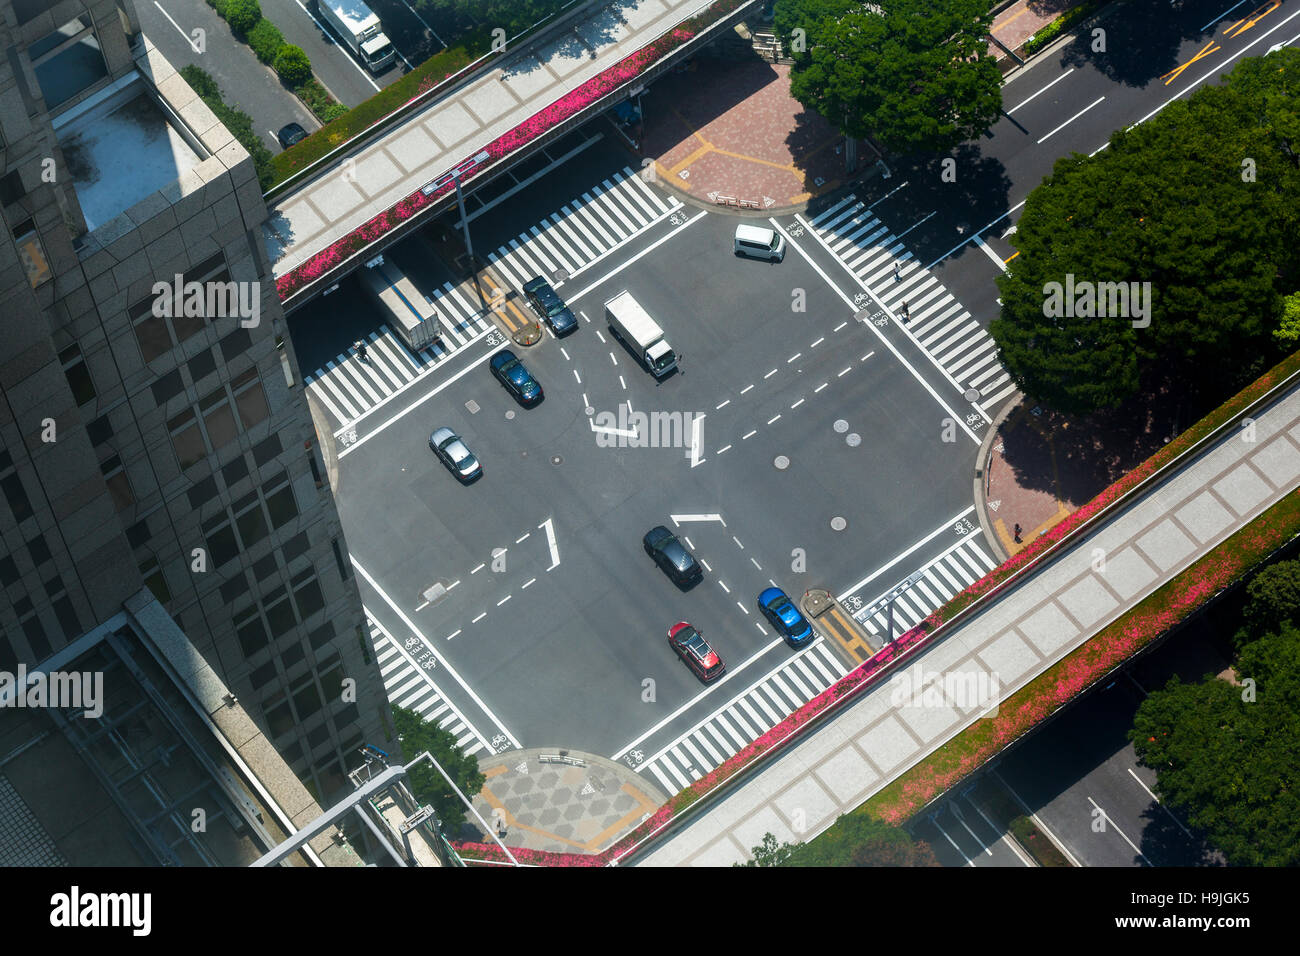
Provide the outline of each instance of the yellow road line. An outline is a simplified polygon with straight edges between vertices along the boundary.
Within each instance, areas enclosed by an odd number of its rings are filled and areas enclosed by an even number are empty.
[[[846,617],[838,606],[834,606],[818,618],[817,622],[851,659],[859,663],[866,660],[872,655],[872,651],[860,629]]]

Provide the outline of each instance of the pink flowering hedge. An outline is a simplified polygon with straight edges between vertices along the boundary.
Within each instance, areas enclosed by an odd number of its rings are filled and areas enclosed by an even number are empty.
[[[461,183],[480,173],[495,161],[507,156],[638,76],[650,66],[709,26],[738,8],[745,0],[718,0],[700,14],[683,22],[678,28],[636,51],[490,143],[486,148],[490,161],[479,165]],[[418,190],[276,280],[277,293],[283,301],[361,251],[374,241],[410,218],[454,189],[454,183],[449,182],[429,196]]]
[[[1029,730],[1243,576],[1300,531],[1300,495],[1290,495],[1000,705],[997,717],[977,722],[877,794],[859,810],[898,826]],[[664,826],[706,794],[773,749],[793,737],[798,729],[833,703],[878,680],[901,656],[921,646],[934,629],[997,587],[1018,570],[1197,441],[1243,412],[1249,405],[1300,370],[1300,352],[1296,352],[1206,416],[1039,539],[960,594],[734,756],[674,796],[623,839],[599,854],[556,854],[530,850],[526,861],[540,865],[606,866]],[[457,844],[458,851],[467,859],[507,859],[495,845]]]

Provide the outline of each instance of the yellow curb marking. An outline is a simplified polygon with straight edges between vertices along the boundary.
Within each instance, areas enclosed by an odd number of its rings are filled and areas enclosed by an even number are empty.
[[[871,657],[872,651],[856,625],[847,620],[838,606],[833,606],[815,621],[838,643],[843,651],[853,660],[859,663]]]

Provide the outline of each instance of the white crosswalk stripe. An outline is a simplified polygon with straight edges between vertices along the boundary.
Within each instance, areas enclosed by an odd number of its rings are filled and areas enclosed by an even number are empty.
[[[637,772],[649,771],[670,796],[709,772],[773,727],[847,673],[847,668],[819,637],[814,643],[783,663],[659,752],[636,767]]]
[[[388,697],[393,705],[417,711],[425,720],[435,723],[457,737],[458,746],[468,755],[472,756],[481,752],[490,756],[494,751],[489,744],[449,700],[443,697],[431,676],[431,671],[417,665],[412,655],[421,653],[421,646],[417,644],[409,651],[402,646],[383,628],[368,618],[370,637]]]
[[[683,206],[678,200],[657,195],[628,166],[621,172],[605,180],[488,255],[488,260],[504,282],[517,291],[538,274],[550,279],[556,270],[563,269],[571,276]],[[308,390],[336,420],[340,428],[350,425],[372,408],[437,365],[451,353],[494,325],[473,298],[447,282],[428,299],[440,317],[444,346],[434,345],[414,355],[386,325],[368,338],[368,363],[349,352],[341,353],[304,379]]]
[[[827,248],[842,261],[866,288],[901,320],[904,302],[910,315],[906,328],[960,389],[976,389],[980,396],[977,404],[989,415],[996,413],[1000,404],[1017,389],[1006,371],[998,362],[995,344],[987,332],[925,267],[921,266],[898,238],[866,208],[866,204],[851,194],[807,222]],[[894,268],[896,263],[902,266],[896,280]]]
[[[980,542],[978,535],[969,535],[918,571],[921,576],[914,584],[895,599],[893,609],[893,632],[895,637],[916,625],[953,596],[977,581],[995,567],[996,563]],[[853,612],[854,618],[874,635],[884,635],[889,626],[887,609],[880,599],[865,601],[853,596],[844,599]]]

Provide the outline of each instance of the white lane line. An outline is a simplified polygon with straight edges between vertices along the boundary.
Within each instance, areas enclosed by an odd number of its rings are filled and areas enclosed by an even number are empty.
[[[516,539],[514,543],[517,544],[521,543],[531,535],[531,531]]]
[[[587,394],[584,391],[583,396],[583,407],[587,408],[591,407]]]
[[[824,337],[820,337],[812,343],[811,342],[810,348],[814,348],[825,341]]]
[[[976,236],[985,232],[1003,219],[1008,217],[1025,205],[1025,199],[1018,203],[988,223],[982,228],[976,231],[970,236],[960,242],[946,253],[930,263],[926,268],[927,271],[933,270],[936,265],[953,254]]]
[[[874,355],[874,350],[860,357],[859,361],[864,362],[870,358]]]
[[[583,319],[586,322],[590,323],[590,319],[586,316],[584,311],[580,310],[579,314]],[[600,334],[599,330],[597,330],[598,337]],[[603,344],[603,337],[600,338]]]
[[[713,570],[704,559],[700,558],[700,563],[706,568],[707,572],[708,570],[711,574]]]
[[[841,377],[851,371],[851,366],[847,367],[837,374],[837,377]]]
[[[573,372],[578,383],[580,386],[582,384],[580,376],[578,370],[574,369]]]
[[[770,371],[764,376],[764,380],[768,379],[778,371],[778,368],[774,368]]]
[[[458,629],[450,635],[445,639],[450,640],[462,633],[462,629]]]
[[[447,590],[448,592],[453,589],[461,583],[459,579],[447,585]]]
[[[1088,799],[1095,809],[1100,811],[1104,819],[1121,837],[1130,847],[1137,854],[1149,865],[1152,865],[1139,848],[1123,831],[1100,805],[1089,795]]]
[[[744,547],[737,537],[733,535],[733,540],[741,550],[744,550]]]
[[[978,247],[1004,272],[1009,272],[1008,267],[998,254],[979,237],[975,236],[973,240]]]
[[[1233,10],[1245,3],[1248,0],[1238,0],[1238,2],[1205,25],[1197,32],[1203,32],[1209,27],[1223,19]]]
[[[533,578],[528,581],[521,586],[521,590],[526,588],[535,583],[536,579],[537,578]]]
[[[499,607],[511,599],[512,595],[508,595],[500,601],[497,602],[496,606]]]
[[[683,535],[683,539],[686,543],[688,548],[693,550],[695,546],[694,545],[689,537],[690,536]]]
[[[841,324],[835,327],[832,331],[837,332],[843,329],[848,323],[843,321]]]
[[[752,557],[750,559],[756,568],[761,572],[762,568],[760,564]]]
[[[742,435],[742,440],[746,440],[756,434],[756,430],[754,430],[743,436]]]
[[[159,3],[155,0],[155,5],[164,16],[177,30],[185,39],[188,45],[190,45],[192,52],[197,53],[203,52],[195,45],[195,42],[176,22]],[[271,139],[275,139],[274,134]]]
[[[627,386],[623,376],[620,373],[619,380],[622,387],[625,391],[627,388]]]
[[[487,565],[483,562],[469,573],[474,574],[482,570]]]
[[[787,365],[793,362],[802,356],[802,352],[799,352],[794,354],[794,355],[787,359]]]
[[[1074,68],[1069,68],[1059,77],[1040,89],[1018,104],[1010,109],[1003,111],[1005,115],[1009,115],[1016,110],[1024,106],[1045,91],[1066,78],[1070,73],[1074,72]]]
[[[725,528],[726,524],[719,513],[693,513],[691,514],[670,514],[670,519],[677,525],[683,522],[709,522],[716,521],[722,524]]]
[[[605,340],[602,334],[598,328],[595,332],[601,344],[605,344]]]
[[[731,594],[730,590],[727,586],[723,581],[719,580],[717,583],[723,588],[726,593]]]
[[[1129,773],[1138,784],[1146,791],[1153,801],[1160,805],[1166,812],[1190,839],[1195,839],[1190,832],[1182,823],[1160,800],[1140,778],[1136,774],[1132,768],[1127,768]]]
[[[781,418],[780,413],[765,423],[769,426]]]
[[[421,611],[430,605],[430,601],[426,601],[416,607],[415,606],[413,613],[417,613]]]
[[[613,365],[617,366],[617,359],[612,351],[609,354],[611,361]]]
[[[1038,140],[1036,144],[1041,144],[1047,139],[1093,108],[1104,100],[1105,96],[1103,95],[1082,110]]]
[[[567,352],[564,347],[561,347],[561,351],[564,357],[567,361],[571,360]]]
[[[428,647],[447,673],[457,682],[480,709],[493,723],[514,745],[518,750],[521,746],[517,739],[495,714],[462,678],[452,665],[437,651],[435,646],[426,641]],[[414,634],[424,639],[423,634],[406,615],[380,587],[371,575],[352,556],[351,561],[356,570],[395,613],[407,628]]]
[[[748,610],[738,599],[736,603],[739,608],[748,616],[750,612]]]
[[[723,401],[720,405],[715,406],[715,410],[719,410],[724,407],[730,404],[730,399]]]
[[[487,612],[482,612],[476,617],[472,619],[471,624],[474,624],[481,620],[485,617]]]
[[[829,383],[825,382],[814,390],[814,394],[818,393],[822,390],[828,387]]]
[[[702,448],[702,425],[705,415],[701,413],[697,413],[693,418],[692,427],[692,442],[690,452],[691,468],[697,467],[702,461],[700,455]]]
[[[725,446],[717,451],[716,454],[721,454],[730,449],[733,446],[729,444],[729,445]]]
[[[538,528],[545,528],[547,535],[548,543],[552,564],[547,569],[548,571],[559,565],[560,561],[559,553],[553,523],[553,519],[547,518]]]
[[[791,411],[792,410],[798,407],[804,403],[807,399],[802,398],[790,406]]]
[[[742,395],[746,393],[755,387],[752,383],[741,390],[740,394]]]

